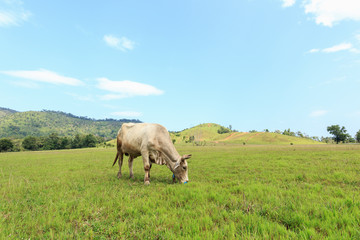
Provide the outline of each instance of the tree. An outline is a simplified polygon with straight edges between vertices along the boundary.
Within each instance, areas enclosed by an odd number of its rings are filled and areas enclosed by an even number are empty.
[[[286,131],[286,128],[282,134],[284,135],[291,136],[295,136],[295,133],[293,132],[291,132],[290,128],[288,129]]]
[[[43,148],[46,150],[53,150],[60,149],[61,145],[60,139],[57,133],[51,133],[46,139],[45,137],[44,146]]]
[[[350,137],[349,134],[346,133],[347,131],[344,126],[340,128],[340,126],[338,125],[330,125],[332,126],[328,126],[327,129],[328,132],[333,135],[333,140],[338,144],[339,142],[343,142],[343,143]]]
[[[299,137],[304,138],[304,134],[300,131],[299,131],[295,134]]]
[[[3,152],[11,150],[13,147],[14,146],[11,140],[7,138],[3,138],[1,139],[0,140],[0,152]]]
[[[321,137],[320,141],[321,139],[321,142],[327,143],[331,143],[332,142],[332,138],[328,137]]]
[[[355,138],[355,139],[359,144],[360,142],[360,130],[356,133]]]
[[[37,138],[32,136],[29,136],[25,138],[22,143],[22,147],[25,149],[35,151],[39,149],[39,144]]]
[[[222,126],[220,126],[220,127],[217,132],[219,133],[217,134],[220,134],[229,133],[230,131],[231,130]]]
[[[320,142],[320,141],[319,137],[315,136],[314,136],[310,138],[312,139],[312,140]]]
[[[87,135],[84,137],[82,142],[83,142],[82,146],[85,147],[96,147],[96,145],[97,141],[95,136],[91,134]]]
[[[60,149],[70,149],[71,147],[71,140],[67,137],[63,137],[61,138],[60,139]]]
[[[76,134],[75,138],[73,140],[72,138],[71,144],[71,148],[79,148],[83,147],[81,145],[81,139],[79,134]]]

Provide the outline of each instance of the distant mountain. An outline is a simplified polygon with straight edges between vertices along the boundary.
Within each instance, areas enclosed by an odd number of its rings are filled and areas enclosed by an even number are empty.
[[[16,111],[11,109],[5,108],[0,107],[0,118],[1,118],[7,115],[12,114],[18,112]]]
[[[211,142],[221,144],[221,143],[232,144],[259,144],[257,145],[274,144],[276,145],[281,144],[321,144],[321,143],[308,138],[304,138],[292,136],[289,136],[277,133],[267,132],[234,132],[217,124],[211,123],[206,123],[178,132],[171,132],[170,134],[172,139],[175,140],[175,143],[186,143],[192,142],[200,144],[205,142],[209,143]]]
[[[119,120],[111,119],[98,120],[85,117],[80,117],[67,113],[62,112],[45,110],[41,111],[35,111],[19,112],[10,109],[0,108],[0,138],[6,137],[21,138],[28,136],[47,136],[51,133],[57,133],[61,136],[74,136],[77,134],[92,134],[110,139],[116,137],[118,131],[123,123],[128,122],[140,122],[139,120],[131,119],[123,119]]]

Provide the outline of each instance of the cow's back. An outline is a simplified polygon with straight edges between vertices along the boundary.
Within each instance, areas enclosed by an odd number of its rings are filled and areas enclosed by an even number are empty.
[[[142,150],[149,150],[158,148],[161,145],[166,145],[171,142],[168,131],[167,132],[166,128],[158,124],[146,123],[124,123],[119,131],[118,136],[118,146],[120,143],[122,152],[127,153],[134,156],[140,156]]]

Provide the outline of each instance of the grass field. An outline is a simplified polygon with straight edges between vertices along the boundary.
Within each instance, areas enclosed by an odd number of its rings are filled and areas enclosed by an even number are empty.
[[[192,153],[193,157],[189,162],[189,184],[172,184],[171,173],[165,166],[154,165],[151,172],[151,186],[144,186],[143,181],[144,172],[141,159],[135,159],[134,164],[135,181],[128,179],[128,169],[125,161],[123,168],[123,179],[116,179],[117,167],[111,168],[115,155],[115,149],[90,149],[34,152],[0,153],[0,239],[67,239],[71,238],[84,239],[239,239],[255,239],[259,238],[272,239],[360,239],[360,145],[347,145],[271,146],[231,145],[198,147],[190,146],[178,146],[179,154]]]

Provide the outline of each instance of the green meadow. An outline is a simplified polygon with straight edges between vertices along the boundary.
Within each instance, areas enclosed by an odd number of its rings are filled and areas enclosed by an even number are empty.
[[[0,239],[194,239],[360,239],[360,145],[268,145],[264,146],[242,145],[193,146],[189,145],[176,145],[180,154],[192,153],[193,157],[189,161],[189,184],[172,184],[172,174],[166,166],[153,165],[151,172],[151,186],[144,186],[143,182],[144,172],[141,157],[134,160],[135,180],[130,179],[126,159],[123,164],[123,179],[116,179],[118,167],[111,167],[116,153],[115,149],[87,149],[52,151],[7,153],[0,153]]]

